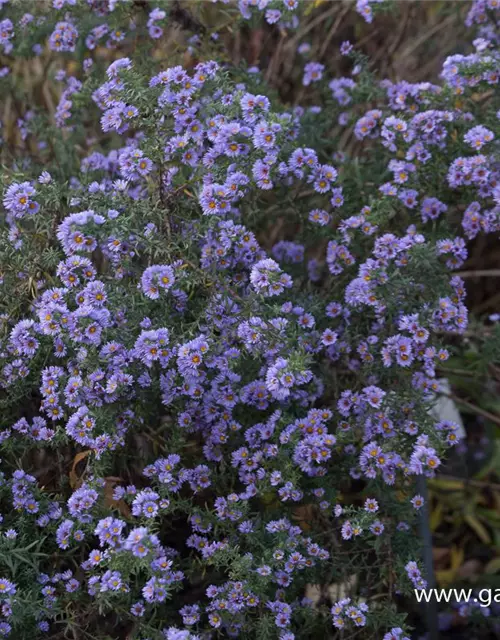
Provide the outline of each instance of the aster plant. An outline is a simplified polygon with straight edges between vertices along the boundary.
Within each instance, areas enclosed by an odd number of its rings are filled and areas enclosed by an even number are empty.
[[[498,2],[474,1],[466,20],[479,34],[468,53],[446,58],[439,84],[378,81],[363,55],[347,41],[341,48],[354,70],[347,78],[330,78],[324,65],[312,60],[303,65],[303,85],[316,92],[317,104],[292,108],[282,103],[258,70],[232,66],[213,32],[188,33],[182,49],[162,59],[160,45],[182,2],[151,6],[140,2],[56,0],[27,9],[17,2],[2,2],[0,41],[6,62],[0,83],[19,102],[15,64],[45,61],[61,91],[52,112],[31,104],[18,115],[16,131],[6,131],[2,152],[3,211],[0,238],[2,281],[0,338],[1,442],[0,635],[14,638],[59,637],[187,640],[234,637],[253,639],[364,638],[409,639],[404,596],[426,586],[417,527],[425,501],[417,487],[418,478],[434,478],[448,449],[460,442],[458,424],[435,420],[430,410],[439,387],[436,372],[468,325],[464,281],[454,273],[467,259],[467,240],[500,230],[498,137],[499,104]],[[293,32],[307,3],[243,0],[214,7],[244,21],[262,21]],[[356,154],[343,155],[334,132],[337,125],[354,133]],[[353,7],[368,23],[386,3],[359,1]],[[338,586],[338,598],[311,599],[310,586]],[[344,583],[354,575],[356,584],[346,595]],[[281,233],[269,241],[279,220]]]

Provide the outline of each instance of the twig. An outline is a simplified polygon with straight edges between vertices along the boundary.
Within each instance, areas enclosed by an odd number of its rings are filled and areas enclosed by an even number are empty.
[[[456,21],[456,15],[451,15],[441,22],[438,23],[429,29],[425,30],[423,35],[421,37],[412,39],[411,44],[399,56],[403,58],[410,55],[412,53],[422,45],[426,43],[431,37],[444,28],[449,26]]]
[[[265,75],[265,82],[269,83],[275,71],[275,69],[278,70],[278,63],[280,56],[282,50],[286,39],[286,34],[281,31],[279,40],[275,51],[268,65],[268,68]]]
[[[455,273],[462,278],[487,277],[500,277],[500,269],[493,269],[489,270],[473,270],[458,272]]]
[[[436,330],[435,333],[439,335],[444,335],[457,338],[485,338],[491,336],[491,331],[490,327],[484,326],[473,329],[469,329],[461,332],[455,331],[440,330]]]
[[[466,478],[461,478],[457,476],[450,475],[444,474],[438,474],[435,479],[450,480],[450,481],[459,482],[463,484],[465,489],[468,485],[469,486],[485,489],[486,488],[498,491],[500,492],[500,484],[492,483],[492,482]],[[432,489],[432,479],[429,481]]]
[[[306,25],[304,29],[298,32],[295,36],[290,39],[290,45],[294,50],[296,47],[298,42],[302,40],[306,34],[310,32],[316,26],[324,21],[329,17],[338,12],[338,6],[335,2],[330,9],[311,20],[311,22]]]
[[[463,376],[468,377],[478,377],[478,373],[464,369],[459,369],[443,367],[438,367],[437,370],[441,373]]]
[[[485,410],[465,400],[464,400],[453,394],[446,394],[444,393],[439,395],[441,395],[448,398],[453,400],[458,403],[469,408],[473,412],[484,417],[495,424],[500,425],[500,417]]]
[[[319,59],[322,59],[326,52],[331,40],[333,37],[345,16],[348,14],[352,7],[348,6],[340,13],[327,35],[321,48],[319,54]]]

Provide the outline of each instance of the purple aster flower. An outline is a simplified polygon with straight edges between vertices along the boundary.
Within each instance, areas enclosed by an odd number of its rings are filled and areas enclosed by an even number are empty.
[[[312,83],[321,80],[323,73],[324,69],[324,65],[320,63],[316,62],[310,62],[305,65],[304,71],[304,75],[302,83],[304,86],[308,86]]]
[[[167,291],[174,285],[175,279],[174,270],[169,265],[154,265],[147,268],[143,273],[141,280],[141,287],[144,294],[151,299],[158,299],[160,294],[160,289]]]
[[[54,51],[73,52],[75,49],[76,43],[78,36],[78,32],[72,24],[68,22],[58,22],[49,39],[49,48]]]
[[[30,182],[25,182],[21,183],[12,183],[7,189],[4,196],[3,203],[6,208],[14,218],[22,218],[26,215],[31,215],[37,213],[39,209],[39,205],[32,197],[36,192]]]
[[[464,136],[464,140],[472,149],[476,150],[480,150],[486,144],[494,139],[494,135],[492,131],[481,125],[479,125],[470,129]]]

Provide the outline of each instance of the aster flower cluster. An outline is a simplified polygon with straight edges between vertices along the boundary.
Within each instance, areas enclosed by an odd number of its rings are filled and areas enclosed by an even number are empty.
[[[299,24],[299,18],[297,14],[300,4],[300,0],[239,0],[234,3],[237,7],[239,15],[245,20],[250,20],[252,16],[261,13],[268,24],[276,24],[296,28]],[[213,2],[221,2],[225,4],[229,4],[231,0],[210,0]]]
[[[27,215],[32,215],[37,213],[39,209],[39,205],[33,197],[37,192],[30,182],[27,181],[22,183],[14,183],[9,186],[5,193],[3,200],[3,204],[5,208],[9,213],[9,218],[21,218]]]
[[[351,598],[345,598],[335,603],[331,609],[331,613],[333,617],[333,623],[336,628],[341,629],[345,629],[350,624],[356,627],[362,627],[366,625],[366,614],[368,611],[368,606],[364,603],[360,603],[357,607],[352,605],[351,604]]]
[[[250,276],[250,281],[253,288],[258,292],[267,297],[279,295],[287,288],[292,287],[292,280],[287,274],[283,274],[278,264],[270,258],[258,261],[253,267]]]
[[[374,12],[373,5],[378,5],[382,4],[385,0],[357,0],[356,5],[356,10],[364,19],[368,23],[373,23]]]
[[[415,588],[419,589],[423,589],[427,586],[427,582],[423,578],[420,569],[415,561],[409,561],[405,567],[405,569],[409,577]]]
[[[75,49],[78,33],[77,29],[69,22],[58,22],[49,39],[49,47],[54,51],[69,52],[73,52]]]
[[[15,293],[0,318],[0,364],[2,473],[0,491],[6,514],[0,521],[0,540],[17,555],[29,552],[29,569],[0,577],[0,636],[35,638],[87,618],[99,633],[108,623],[141,640],[185,640],[216,636],[287,640],[345,632],[406,640],[405,612],[378,604],[426,585],[417,556],[415,530],[425,501],[415,487],[416,476],[433,477],[461,435],[457,423],[433,419],[427,409],[439,388],[439,370],[453,351],[446,339],[464,334],[468,322],[463,279],[452,273],[467,260],[467,240],[500,229],[495,127],[499,115],[476,97],[498,84],[498,55],[494,40],[475,40],[475,53],[446,59],[440,84],[381,81],[367,111],[358,64],[349,76],[333,79],[321,61],[305,62],[302,84],[329,97],[331,109],[282,106],[259,74],[226,67],[202,52],[201,38],[188,38],[189,46],[168,65],[156,54],[143,61],[133,42],[155,47],[169,27],[170,4],[136,15],[125,1],[88,2],[89,20],[81,20],[76,1],[55,0],[52,15],[41,9],[35,20],[2,19],[0,37],[5,53],[16,52],[18,30],[31,25],[35,46],[47,40],[54,58],[72,56],[74,76],[58,71],[55,79],[66,82],[48,135],[28,111],[20,123],[28,157],[10,167],[3,194],[2,276]],[[306,587],[355,571],[361,577],[375,556],[383,567],[380,593],[369,581],[336,602],[312,603]],[[303,3],[298,0],[242,0],[234,7],[246,21],[261,19],[284,30],[297,26]],[[312,135],[310,116],[349,128],[363,150],[352,164],[327,136]],[[359,0],[355,10],[369,23],[382,3]],[[467,19],[487,31],[478,1]],[[65,165],[57,156],[62,146],[77,149]],[[364,486],[351,505],[343,489]],[[353,57],[355,45],[343,43],[343,54]],[[29,156],[36,145],[43,163]],[[103,46],[114,51],[111,58],[100,55]],[[396,550],[396,565],[385,561]]]

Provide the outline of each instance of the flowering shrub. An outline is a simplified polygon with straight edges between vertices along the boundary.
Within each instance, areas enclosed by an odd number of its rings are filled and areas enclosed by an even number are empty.
[[[125,2],[55,0],[26,14],[20,4],[4,2],[0,40],[9,62],[2,72],[2,88],[17,97],[13,64],[46,54],[63,89],[53,115],[33,106],[19,115],[15,141],[6,136],[3,151],[3,212],[0,245],[3,284],[0,362],[2,425],[0,635],[16,638],[54,637],[207,638],[327,638],[343,630],[343,637],[409,638],[404,607],[398,609],[394,596],[426,586],[415,529],[424,500],[416,488],[417,477],[433,477],[447,449],[459,441],[458,424],[435,420],[428,411],[438,386],[436,368],[450,356],[450,337],[465,333],[468,321],[463,280],[453,273],[467,259],[467,238],[500,230],[498,132],[500,60],[494,26],[500,4],[486,0],[473,3],[467,21],[482,30],[472,52],[445,60],[440,84],[376,81],[360,51],[345,42],[341,52],[353,61],[350,77],[331,79],[320,62],[305,63],[303,81],[316,105],[289,109],[268,89],[260,72],[227,65],[217,39],[192,35],[183,50],[166,62],[154,52],[178,6],[174,3],[157,8]],[[240,0],[241,17],[293,29],[304,7],[298,0],[259,2]],[[338,583],[355,573],[360,588],[335,602],[312,602],[307,585]],[[338,125],[353,132],[360,151],[351,157],[341,154],[332,131]],[[368,22],[383,5],[363,0],[355,7]],[[270,228],[280,219],[282,236],[269,244]]]

